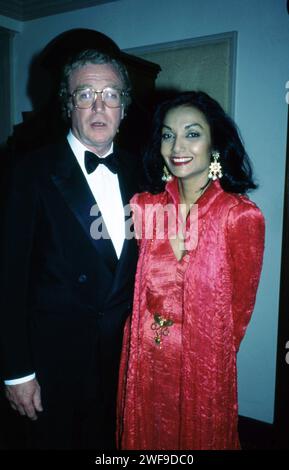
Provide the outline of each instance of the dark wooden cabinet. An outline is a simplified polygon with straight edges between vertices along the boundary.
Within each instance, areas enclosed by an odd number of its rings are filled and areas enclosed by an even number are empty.
[[[129,73],[132,84],[132,102],[126,117],[121,126],[121,131],[119,134],[119,139],[120,145],[135,153],[141,154],[147,141],[149,131],[154,107],[155,93],[155,83],[157,76],[161,69],[159,65],[126,53],[122,53],[122,60],[126,66]]]

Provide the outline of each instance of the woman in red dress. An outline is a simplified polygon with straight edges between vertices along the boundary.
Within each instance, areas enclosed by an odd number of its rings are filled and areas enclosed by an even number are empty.
[[[152,137],[145,158],[145,162],[150,191],[135,195],[131,203],[140,252],[136,279],[133,314],[126,324],[120,372],[118,414],[118,438],[121,449],[138,449],[177,450],[194,449],[204,450],[239,449],[236,355],[253,310],[261,270],[264,244],[264,219],[259,209],[244,193],[255,188],[250,163],[235,125],[216,101],[203,92],[185,92],[159,106],[154,118]]]

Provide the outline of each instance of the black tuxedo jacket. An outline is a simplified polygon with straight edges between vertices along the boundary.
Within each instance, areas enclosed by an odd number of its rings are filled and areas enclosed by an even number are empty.
[[[3,226],[1,240],[1,318],[0,322],[1,356],[1,368],[4,379],[11,379],[27,375],[35,371],[40,382],[52,382],[56,378],[62,383],[77,378],[79,374],[91,373],[104,387],[108,386],[112,370],[117,369],[124,321],[131,309],[137,253],[135,239],[125,240],[120,259],[117,259],[111,240],[94,240],[90,234],[90,227],[94,219],[90,214],[90,209],[95,203],[93,196],[67,141],[63,140],[19,161],[11,173],[5,193],[4,210],[1,216]],[[124,206],[128,201],[137,190],[132,162],[124,153],[117,150],[120,163],[119,182]]]

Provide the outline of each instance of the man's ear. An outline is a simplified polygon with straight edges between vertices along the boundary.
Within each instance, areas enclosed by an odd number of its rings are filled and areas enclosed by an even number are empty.
[[[123,104],[121,107],[121,120],[125,117],[126,113],[125,112],[125,108]]]
[[[74,108],[72,103],[70,98],[66,103],[66,114],[69,119],[71,118],[71,115]]]

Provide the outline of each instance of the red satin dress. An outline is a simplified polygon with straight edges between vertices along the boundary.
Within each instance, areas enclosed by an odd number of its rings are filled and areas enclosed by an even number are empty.
[[[237,426],[238,416],[236,354],[252,312],[261,270],[264,244],[264,219],[258,208],[246,197],[224,192],[217,181],[212,184],[198,201],[198,240],[178,262],[169,241],[166,225],[164,238],[157,237],[155,227],[151,239],[144,238],[145,226],[149,222],[145,208],[147,204],[179,204],[177,179],[167,184],[165,192],[157,195],[143,193],[135,196],[131,202],[133,207],[142,217],[142,235],[136,281],[133,314],[126,324],[120,370],[118,410],[118,434],[119,444],[122,449],[155,450],[204,450],[239,449]],[[168,322],[160,327],[160,318]]]

